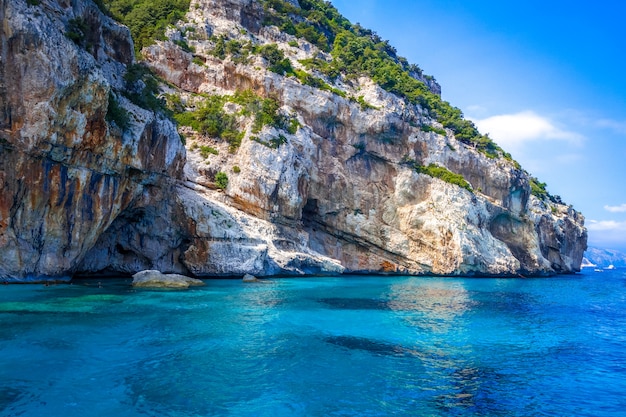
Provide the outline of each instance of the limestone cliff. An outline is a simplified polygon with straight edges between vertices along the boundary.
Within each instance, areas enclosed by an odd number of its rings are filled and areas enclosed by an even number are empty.
[[[179,129],[186,139],[186,151],[173,124],[160,111],[146,110],[129,100],[127,74],[134,66],[132,41],[127,30],[103,15],[91,1],[43,0],[37,7],[20,0],[0,0],[3,25],[0,35],[0,151],[0,179],[4,183],[0,206],[0,277],[61,276],[82,272],[157,270],[205,276],[254,274],[258,276],[353,272],[373,272],[454,275],[545,275],[578,271],[587,242],[582,215],[550,195],[531,192],[531,178],[502,152],[487,153],[438,121],[435,112],[362,74],[351,76],[340,72],[331,77],[318,67],[335,59],[307,30],[315,10],[302,14],[298,1],[193,0],[186,18],[167,32],[168,38],[142,50],[146,64],[163,80],[162,93],[180,122]],[[407,67],[407,73],[424,84],[427,98],[440,94],[439,86],[416,67]],[[88,22],[88,30],[78,42],[66,33],[75,21]],[[126,124],[109,115],[120,108],[131,116]],[[303,33],[293,31],[285,20],[278,29],[276,18],[289,17]]]
[[[72,274],[78,264],[117,217],[152,184],[165,184],[181,176],[186,153],[172,122],[133,104],[119,92],[124,84],[122,76],[134,60],[132,43],[128,29],[105,17],[93,3],[60,0],[29,4],[25,1],[1,0],[0,9],[3,24],[0,30],[0,180],[2,184],[0,206],[0,277],[58,277]],[[112,101],[125,109],[129,118],[124,130],[106,119]],[[84,22],[84,32],[75,42],[68,34],[77,22]]]

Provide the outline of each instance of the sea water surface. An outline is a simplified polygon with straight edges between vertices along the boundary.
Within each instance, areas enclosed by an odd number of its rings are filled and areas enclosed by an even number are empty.
[[[79,281],[71,285],[0,285],[0,416],[129,416],[626,416],[626,269],[544,279],[477,279],[394,277],[345,277],[281,279],[249,285],[237,280],[206,280],[206,286],[185,291],[133,290],[127,280]]]

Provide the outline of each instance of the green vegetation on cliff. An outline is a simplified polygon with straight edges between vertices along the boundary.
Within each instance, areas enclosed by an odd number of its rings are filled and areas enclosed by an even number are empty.
[[[98,3],[105,6],[107,11],[117,20],[129,27],[134,41],[136,54],[138,54],[142,48],[151,44],[157,39],[164,39],[164,35],[166,27],[181,19],[189,9],[190,0],[100,0]]]
[[[207,145],[204,145],[199,147],[199,151],[202,157],[206,159],[208,158],[210,154],[215,155],[219,155],[219,151],[212,147]]]
[[[333,93],[346,98],[345,92],[333,87],[320,78],[314,76],[303,70],[298,69],[294,69],[290,60],[286,58],[284,52],[278,48],[278,45],[273,43],[261,46],[254,45],[250,42],[243,43],[234,39],[227,40],[223,35],[212,39],[215,44],[211,54],[221,59],[229,57],[236,63],[248,63],[248,59],[251,54],[257,54],[263,57],[268,64],[268,70],[281,75],[296,77],[302,84]],[[304,63],[309,63],[305,59]]]
[[[553,203],[560,204],[564,204],[560,196],[550,194],[547,190],[547,185],[545,182],[541,182],[535,177],[531,176],[527,173],[529,180],[531,192],[532,196],[533,195],[541,200],[548,200]]]
[[[215,176],[215,184],[218,188],[223,190],[227,188],[229,182],[228,177],[226,173],[219,171]]]
[[[85,37],[89,30],[87,22],[82,18],[78,17],[69,20],[67,30],[65,35],[76,44],[84,48],[85,46]]]
[[[111,92],[109,92],[108,106],[107,110],[106,119],[109,123],[114,122],[120,129],[125,130],[130,126],[130,118],[128,114],[124,108],[120,105],[118,100],[116,96]]]
[[[289,59],[285,58],[283,51],[280,50],[276,44],[269,44],[261,47],[260,52],[261,56],[266,59],[269,64],[269,70],[273,72],[277,73],[281,75],[293,75],[294,71]]]
[[[251,133],[259,133],[266,125],[293,134],[297,132],[299,124],[296,118],[281,113],[279,101],[271,97],[264,98],[257,95],[252,90],[241,90],[232,95],[217,95],[203,96],[203,99],[196,103],[193,110],[188,111],[178,96],[167,96],[170,110],[174,113],[174,118],[180,125],[187,126],[204,135],[220,138],[227,141],[231,152],[235,151],[240,145],[245,134],[241,128],[245,118],[251,119]],[[228,103],[237,104],[240,108],[236,111],[227,111],[224,106]],[[281,140],[272,143],[274,148],[287,141],[284,136],[280,135]]]
[[[284,135],[280,134],[278,137],[274,137],[270,138],[267,142],[253,135],[250,139],[269,148],[273,149],[277,149],[281,145],[286,143],[287,139]]]
[[[328,91],[345,98],[346,97],[346,93],[338,89],[333,87],[320,78],[312,75],[303,70],[295,69],[294,72],[296,77],[303,85],[307,85],[324,91]]]
[[[421,68],[398,55],[396,49],[374,32],[348,20],[327,0],[299,0],[300,8],[284,0],[259,0],[263,7],[264,25],[275,25],[284,32],[311,43],[329,54],[299,61],[307,70],[294,68],[293,64],[276,44],[260,45],[253,40],[229,39],[223,35],[212,37],[215,46],[212,54],[221,59],[229,58],[236,63],[248,64],[250,55],[259,55],[264,58],[270,71],[297,79],[303,84],[345,97],[346,93],[332,85],[339,76],[348,81],[364,76],[369,77],[383,89],[423,108],[446,129],[454,133],[456,139],[474,148],[491,158],[504,158],[513,162],[519,170],[519,165],[488,136],[481,134],[473,123],[465,118],[460,110],[441,98],[432,87],[434,79],[423,74]],[[239,92],[231,97],[213,96],[190,111],[180,107],[172,109],[179,124],[186,125],[201,133],[229,141],[231,152],[238,148],[244,136],[241,116],[253,118],[252,133],[257,133],[265,126],[271,126],[293,133],[298,129],[297,120],[279,113],[279,103],[271,98],[260,98],[249,92]],[[165,29],[180,20],[189,9],[190,0],[96,0],[97,4],[115,18],[129,27],[134,40],[136,52],[158,39],[164,39]],[[156,109],[162,108],[162,102],[158,97],[158,88],[155,78],[141,72],[138,77],[146,87],[139,90],[135,72],[138,67],[133,66],[128,70],[126,95],[135,103],[145,108]],[[429,166],[418,168],[420,172],[455,183],[465,188],[471,189],[464,179],[458,179]],[[542,199],[554,198],[545,190],[545,184],[532,178],[531,185],[532,194]],[[67,34],[76,42],[82,42],[80,22],[74,22]],[[239,104],[242,108],[241,113],[231,114],[223,109],[227,102]],[[363,110],[376,109],[361,97],[348,97],[359,104]],[[422,130],[445,135],[447,130],[422,124]],[[258,141],[276,147],[283,143],[283,135],[270,142]],[[301,42],[292,39],[288,44],[294,48],[300,47]],[[178,41],[183,50],[192,51],[185,41]],[[194,63],[205,65],[197,56]],[[112,102],[112,115],[117,110]],[[118,126],[125,122],[118,118]]]
[[[546,188],[547,184],[545,182],[541,182],[536,178],[531,176],[530,181],[531,194],[535,196],[540,199],[542,199],[551,198],[550,194],[547,192]]]
[[[426,79],[419,67],[408,63],[406,59],[397,55],[397,51],[388,42],[383,40],[375,33],[358,25],[353,25],[345,18],[328,2],[321,0],[300,0],[300,8],[282,0],[263,0],[266,16],[264,21],[265,25],[275,25],[285,32],[307,40],[332,55],[332,62],[317,58],[304,63],[310,68],[314,68],[332,79],[342,74],[348,79],[366,75],[384,89],[426,109],[446,128],[452,130],[458,140],[472,146],[489,157],[504,157],[510,160],[510,156],[506,153],[486,135],[482,135],[471,121],[464,119],[461,110],[452,106],[430,90],[419,78]]]
[[[146,66],[142,64],[132,64],[127,67],[127,71],[124,76],[125,84],[125,90],[123,93],[135,104],[140,107],[151,110],[155,112],[161,112],[165,110],[165,103],[163,99],[159,97],[160,93],[159,88],[159,81],[151,70]]]
[[[471,186],[465,179],[461,174],[457,174],[450,171],[446,168],[432,163],[427,166],[416,164],[413,165],[414,169],[419,173],[427,175],[436,178],[440,179],[448,183],[456,185],[469,191],[474,192]]]
[[[185,111],[173,114],[175,119],[180,125],[189,126],[196,131],[208,136],[220,138],[228,142],[232,151],[236,150],[240,145],[243,138],[243,132],[239,131],[239,124],[236,115],[228,113],[224,110],[224,105],[226,101],[225,97],[217,95],[209,96],[198,105],[194,111]]]

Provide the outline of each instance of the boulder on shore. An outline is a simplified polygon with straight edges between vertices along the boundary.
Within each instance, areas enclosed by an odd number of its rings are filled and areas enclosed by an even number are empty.
[[[205,285],[203,281],[182,275],[178,274],[164,274],[156,270],[144,270],[133,275],[133,280],[132,285],[136,287],[163,288],[178,288],[182,289],[191,286],[200,286]]]
[[[248,283],[253,282],[257,282],[258,280],[256,277],[250,274],[245,274],[243,277],[243,282]]]

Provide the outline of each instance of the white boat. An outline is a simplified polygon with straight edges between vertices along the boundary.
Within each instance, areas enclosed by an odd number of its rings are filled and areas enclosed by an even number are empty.
[[[609,266],[604,269],[608,270],[612,270],[615,269],[615,266],[612,264],[609,265]]]

